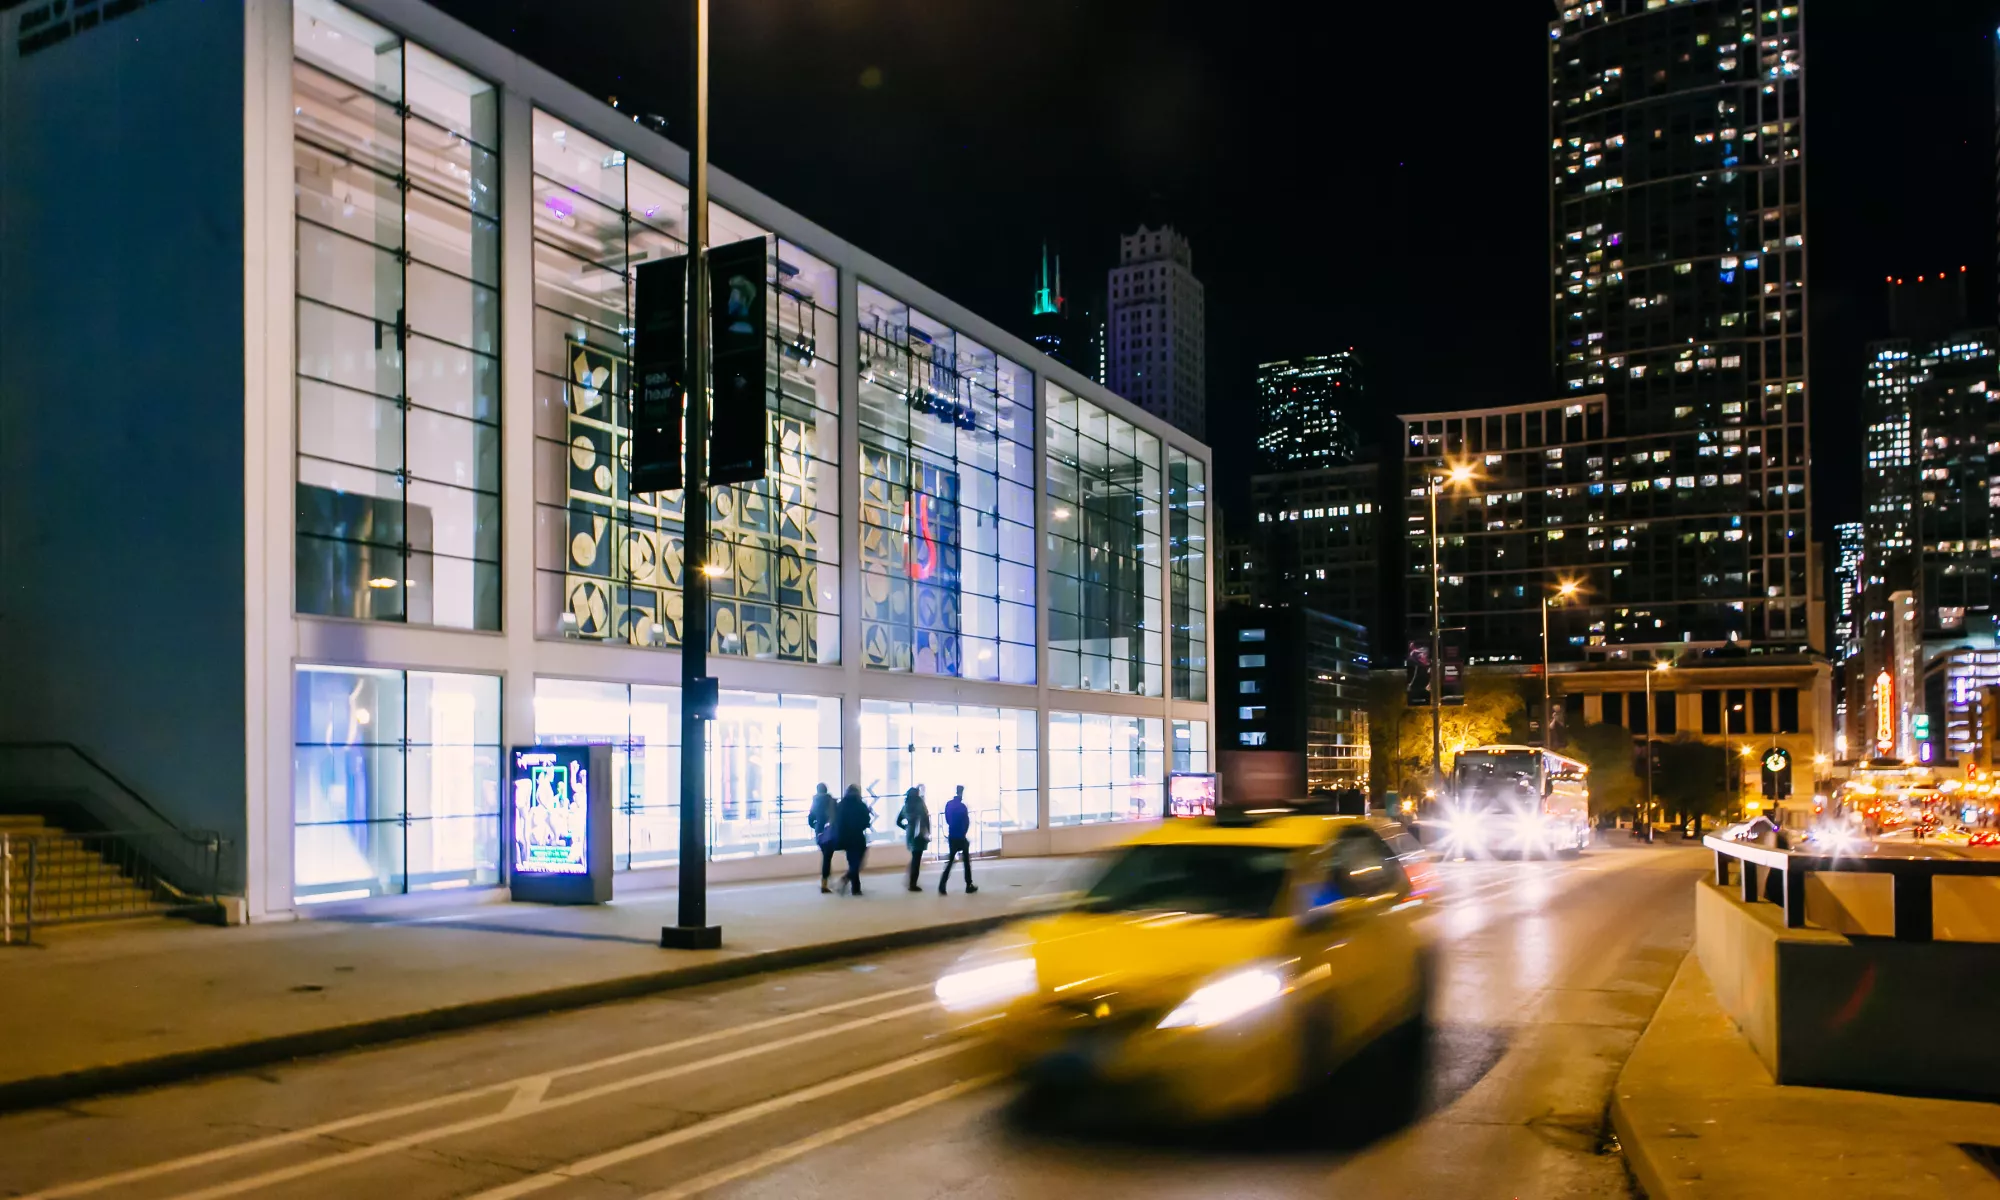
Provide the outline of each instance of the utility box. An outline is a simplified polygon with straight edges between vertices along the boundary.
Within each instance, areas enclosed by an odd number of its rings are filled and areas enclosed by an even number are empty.
[[[560,904],[606,903],[612,897],[612,865],[611,748],[607,745],[518,746],[511,750],[508,827],[511,896],[513,900]]]

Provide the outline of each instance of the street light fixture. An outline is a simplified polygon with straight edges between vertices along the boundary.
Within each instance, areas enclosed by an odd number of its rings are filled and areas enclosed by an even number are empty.
[[[1657,729],[1656,711],[1653,702],[1652,692],[1654,675],[1664,673],[1672,669],[1673,663],[1671,659],[1663,659],[1656,662],[1651,670],[1646,672],[1645,681],[1647,736],[1645,816],[1645,839],[1650,845],[1654,840],[1653,810],[1655,806],[1653,777],[1654,735]]]
[[[1437,499],[1441,484],[1464,485],[1474,479],[1475,472],[1471,463],[1447,463],[1444,476],[1427,469],[1431,562],[1432,602],[1430,684],[1432,727],[1433,797],[1444,792],[1444,779],[1442,770],[1441,697],[1443,680],[1441,654],[1440,536],[1438,521]]]
[[[1541,626],[1543,657],[1542,683],[1543,687],[1542,722],[1543,746],[1552,748],[1553,717],[1551,705],[1549,608],[1565,599],[1576,595],[1582,586],[1577,580],[1562,580],[1554,597],[1544,597],[1541,607]]]

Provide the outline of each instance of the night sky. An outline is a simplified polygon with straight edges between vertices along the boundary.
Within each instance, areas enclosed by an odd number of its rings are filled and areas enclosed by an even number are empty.
[[[715,0],[711,152],[716,165],[1008,328],[1023,329],[1043,240],[1060,249],[1072,304],[1100,293],[1121,232],[1166,219],[1189,236],[1208,300],[1208,401],[1224,506],[1244,494],[1257,362],[1351,346],[1365,358],[1379,429],[1393,433],[1395,413],[1548,399],[1546,38],[1552,7],[1524,0],[1433,6],[1349,3],[1302,6],[1323,13],[1257,20],[1258,6],[1148,0]],[[1994,320],[1993,36],[2000,0],[1808,0],[1808,222],[1817,520],[1824,538],[1835,520],[1858,518],[1859,399],[1864,341],[1884,333],[1883,276],[1969,267],[1974,321]],[[444,9],[595,93],[668,118],[670,138],[685,133],[685,8],[672,0],[435,0]]]

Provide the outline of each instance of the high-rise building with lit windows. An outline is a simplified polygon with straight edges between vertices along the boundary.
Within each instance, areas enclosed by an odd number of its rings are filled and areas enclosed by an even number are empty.
[[[1189,240],[1168,225],[1153,230],[1142,225],[1136,234],[1121,236],[1120,264],[1109,271],[1105,386],[1147,411],[1198,437],[1205,430],[1205,300],[1203,287],[1193,272]]]
[[[1861,743],[1856,728],[1850,728],[1849,713],[1859,714],[1866,706],[1860,658],[1860,627],[1859,618],[1863,573],[1866,563],[1864,522],[1836,523],[1834,627],[1831,648],[1836,673],[1834,683],[1835,729],[1843,740],[1841,744],[1850,748]]]
[[[1358,420],[1365,394],[1359,357],[1351,347],[1345,351],[1260,364],[1258,368],[1259,413],[1258,448],[1262,471],[1281,472],[1351,463],[1359,452]]]
[[[1864,402],[1863,538],[1868,549],[1860,574],[1856,629],[1867,678],[1887,670],[1893,679],[1904,679],[1929,657],[1990,625],[2000,593],[1994,578],[2000,567],[2000,428],[2000,330],[1981,328],[1948,331],[1950,318],[1963,316],[1963,304],[1913,304],[1909,293],[1928,288],[1936,295],[1958,287],[1952,273],[1939,277],[1891,279],[1892,324],[1902,336],[1869,344]],[[1891,696],[1899,711],[1922,703],[1914,694]],[[1901,610],[1889,598],[1908,592],[1913,604]],[[1905,632],[1895,627],[1906,615],[1918,628]]]
[[[1601,496],[1592,495],[1581,534],[1606,543],[1603,588],[1587,598],[1589,633],[1607,648],[1680,643],[1762,652],[1804,650],[1824,637],[1811,545],[1808,412],[1803,4],[1744,5],[1732,0],[1592,0],[1558,5],[1548,42],[1551,91],[1552,349],[1558,390],[1577,398],[1602,394]]]

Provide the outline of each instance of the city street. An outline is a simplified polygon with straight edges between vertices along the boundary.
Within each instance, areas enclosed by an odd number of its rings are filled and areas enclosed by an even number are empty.
[[[1081,1131],[1020,1107],[1009,1084],[980,1077],[931,1001],[930,984],[964,944],[940,946],[685,991],[0,1119],[0,1194],[46,1197],[513,1197],[1294,1196],[1620,1196],[1630,1191],[1622,1159],[1606,1149],[1605,1110],[1613,1080],[1687,948],[1701,854],[1679,844],[1632,848],[1621,841],[1573,861],[1448,863],[1442,904],[1429,920],[1444,951],[1433,1062],[1412,1119],[1409,1090],[1363,1061],[1343,1074],[1323,1116],[1194,1135],[1091,1124]]]

